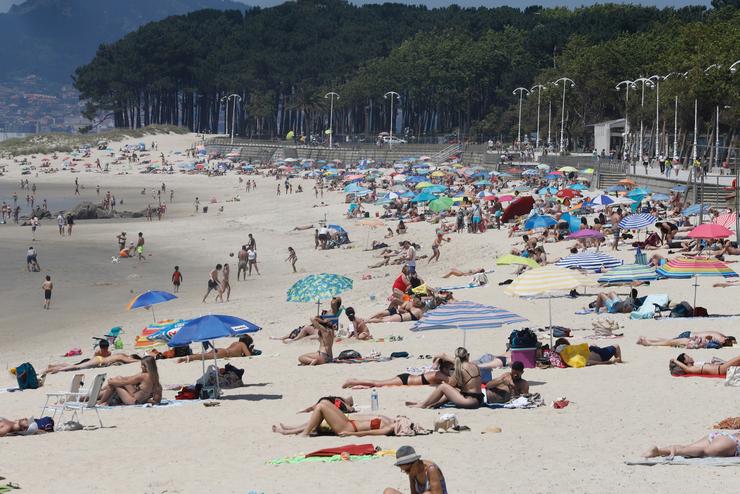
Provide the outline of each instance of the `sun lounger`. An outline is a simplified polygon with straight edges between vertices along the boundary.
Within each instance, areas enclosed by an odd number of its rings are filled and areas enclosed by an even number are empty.
[[[88,392],[86,401],[69,401],[65,402],[61,405],[61,409],[58,421],[56,422],[58,431],[65,425],[63,419],[65,411],[72,411],[72,421],[79,421],[78,416],[82,416],[85,410],[94,410],[97,415],[101,429],[103,426],[99,411],[100,407],[96,404],[105,379],[107,374],[99,374],[95,376],[93,383]]]
[[[57,411],[61,410],[63,403],[70,401],[79,401],[82,396],[86,396],[88,392],[81,392],[80,389],[83,383],[84,374],[74,374],[69,391],[46,393],[46,400],[40,416],[44,417],[47,408],[52,410],[52,419],[55,418]],[[49,401],[53,399],[53,403],[50,405]]]

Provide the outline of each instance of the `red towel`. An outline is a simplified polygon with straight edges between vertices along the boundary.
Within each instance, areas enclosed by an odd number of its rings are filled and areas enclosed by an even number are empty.
[[[691,377],[712,378],[726,378],[726,374],[721,374],[717,375],[713,374],[711,375],[697,374],[683,374],[679,375],[673,375],[673,377]]]
[[[306,458],[311,457],[326,457],[338,455],[345,453],[356,456],[363,455],[371,455],[375,453],[375,446],[371,444],[351,444],[342,446],[318,450],[305,455]]]

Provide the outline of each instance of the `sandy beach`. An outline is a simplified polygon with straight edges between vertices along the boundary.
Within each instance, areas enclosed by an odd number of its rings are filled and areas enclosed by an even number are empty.
[[[82,171],[22,176],[37,185],[37,204],[45,197],[73,196],[75,176],[83,187],[80,200],[98,201],[96,185],[125,200],[121,209],[135,211],[157,203],[150,193],[165,182],[167,213],[161,221],[142,218],[76,221],[72,237],[59,236],[54,218],[44,221],[32,243],[30,227],[0,224],[0,389],[16,385],[7,369],[28,361],[40,372],[51,362],[72,362],[82,357],[62,358],[74,346],[90,357],[94,340],[116,325],[123,328],[124,353],[134,352],[134,337],[153,319],[149,310],[125,310],[132,295],[148,290],[170,290],[172,268],[178,264],[185,278],[177,300],[155,307],[157,318],[189,318],[212,313],[239,316],[264,328],[253,336],[261,356],[228,360],[245,371],[245,387],[228,390],[217,408],[186,402],[173,407],[102,410],[103,429],[0,438],[0,474],[29,492],[181,493],[212,492],[316,493],[325,492],[381,493],[385,487],[408,490],[408,480],[389,457],[363,461],[269,465],[268,461],[347,443],[370,443],[391,450],[408,443],[441,467],[450,492],[674,492],[684,489],[729,493],[740,480],[740,470],[689,466],[625,466],[654,444],[685,444],[699,438],[725,417],[738,415],[738,391],[718,379],[678,379],[668,373],[668,361],[683,350],[636,345],[637,336],[670,337],[687,330],[715,330],[738,336],[737,288],[712,288],[713,279],[701,279],[697,304],[726,318],[633,321],[621,314],[609,316],[623,326],[623,337],[612,340],[588,340],[596,314],[576,315],[600,290],[591,286],[579,298],[553,298],[553,323],[574,329],[573,342],[621,345],[625,363],[576,369],[526,369],[524,377],[548,405],[530,410],[452,410],[470,431],[417,437],[303,438],[272,433],[273,423],[301,424],[307,417],[296,413],[326,395],[352,395],[362,412],[370,410],[370,390],[341,390],[346,378],[384,379],[432,362],[417,356],[452,351],[464,341],[461,331],[409,332],[410,323],[372,324],[373,342],[339,341],[333,353],[352,348],[363,354],[408,351],[412,358],[350,365],[297,366],[298,355],[318,349],[315,339],[286,344],[271,339],[309,322],[316,305],[286,302],[286,290],[310,273],[336,273],[354,279],[354,288],[341,296],[363,318],[383,309],[400,266],[369,269],[375,254],[364,250],[371,240],[382,240],[386,228],[370,229],[345,218],[344,194],[326,191],[322,199],[313,197],[313,180],[292,179],[294,191],[300,183],[306,192],[276,196],[274,177],[256,177],[257,189],[247,193],[233,172],[223,176],[183,175],[117,174],[114,166],[109,174]],[[489,268],[518,241],[493,229],[483,234],[451,234],[436,264],[419,260],[418,271],[433,287],[456,284],[468,278],[441,279],[450,268]],[[548,325],[548,300],[509,297],[497,283],[513,277],[514,266],[497,266],[485,287],[455,291],[455,298],[504,308],[527,318],[532,329]],[[38,417],[48,392],[67,389],[73,373],[49,374],[42,389],[0,393],[0,417]],[[379,388],[380,414],[406,416],[430,428],[442,411],[406,408],[404,401],[425,399],[431,387]],[[344,226],[352,241],[348,248],[314,250],[313,229],[294,232],[294,226],[317,225],[322,220]],[[510,331],[518,326],[467,333],[465,343],[474,359],[484,353],[503,353]],[[231,266],[231,301],[201,303],[210,269],[227,261]],[[201,363],[178,364],[172,359],[157,362],[163,386],[193,384],[201,374]],[[260,275],[236,282],[236,254],[252,232],[256,240]],[[674,303],[694,299],[691,280],[662,280],[640,288],[641,295],[666,292]],[[124,230],[132,241],[140,231],[146,238],[146,260],[127,259],[111,262],[117,251],[116,235]],[[159,151],[172,158],[196,142],[196,135],[158,135]],[[410,222],[407,238],[421,244],[420,254],[430,254],[436,225]],[[21,178],[19,166],[7,161],[8,173],[0,179],[0,200],[9,201]],[[110,377],[138,373],[138,364],[83,371],[89,381],[103,371]],[[703,360],[737,357],[737,348],[688,351]],[[42,280],[47,273],[55,283],[51,310],[43,310]],[[30,244],[37,250],[41,273],[28,273],[24,257]],[[550,261],[565,255],[571,241],[545,245]],[[285,260],[289,245],[298,253],[297,274]],[[625,248],[613,254],[631,264],[635,251]],[[549,404],[564,396],[571,404],[556,411]],[[209,213],[193,213],[196,195]],[[95,413],[85,413],[84,424],[96,425]],[[164,398],[173,399],[176,391],[165,389]],[[481,433],[494,425],[501,433]],[[403,335],[403,341],[388,341],[391,336]]]

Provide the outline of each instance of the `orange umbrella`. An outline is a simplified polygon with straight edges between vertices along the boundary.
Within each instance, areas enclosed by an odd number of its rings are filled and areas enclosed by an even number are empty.
[[[620,184],[633,186],[637,184],[632,180],[627,178],[620,180],[618,183]]]

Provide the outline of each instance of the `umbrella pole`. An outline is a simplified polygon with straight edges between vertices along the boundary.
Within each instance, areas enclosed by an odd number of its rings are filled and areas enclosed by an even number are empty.
[[[203,355],[201,356],[202,368],[203,381],[205,385],[206,383],[205,377],[206,375],[205,364],[205,360]],[[202,342],[202,350],[204,354],[206,351],[206,344]]]
[[[211,343],[211,345],[213,348],[214,364],[216,368],[216,390],[215,399],[219,399],[220,397],[220,392],[219,373],[219,369],[217,363],[217,354],[215,346],[215,344]]]
[[[697,290],[699,285],[698,284],[698,278],[695,274],[694,279],[694,293],[693,306],[694,310],[696,308]]]
[[[552,301],[552,297],[551,293],[548,300],[549,318],[549,324],[550,344],[550,348],[552,351],[553,347],[553,337],[552,316],[552,307],[551,303]]]
[[[154,323],[158,322],[156,320],[155,311],[154,313],[154,308],[155,307],[151,306],[150,307],[153,317],[153,321]]]

